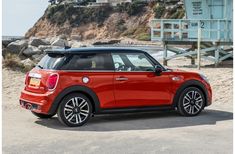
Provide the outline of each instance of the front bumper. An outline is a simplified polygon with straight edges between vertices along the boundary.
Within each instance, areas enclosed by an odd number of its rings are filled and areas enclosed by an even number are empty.
[[[210,85],[210,84],[205,81],[202,81],[205,86],[206,89],[205,89],[207,92],[207,102],[206,106],[208,106],[212,104],[212,89]]]

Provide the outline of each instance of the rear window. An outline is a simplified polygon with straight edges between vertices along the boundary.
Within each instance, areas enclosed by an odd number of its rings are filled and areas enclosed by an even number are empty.
[[[71,56],[66,58],[65,62],[63,64],[60,69],[63,70],[114,70],[113,65],[112,59],[110,54],[108,53],[80,53],[82,54],[77,54],[71,55]]]
[[[37,68],[44,69],[58,69],[61,65],[65,59],[65,56],[62,54],[48,54],[44,56],[38,64],[39,65],[36,65]]]

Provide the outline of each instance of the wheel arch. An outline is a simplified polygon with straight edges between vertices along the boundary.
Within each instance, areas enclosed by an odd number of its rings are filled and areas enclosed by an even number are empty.
[[[64,97],[70,94],[75,93],[79,93],[83,94],[90,99],[90,100],[92,104],[93,111],[91,112],[99,112],[100,110],[100,104],[98,96],[97,96],[93,90],[85,86],[75,85],[77,86],[71,86],[65,89],[61,92],[58,95],[53,102],[50,108],[49,113],[50,114],[54,114],[56,113],[59,106]]]
[[[185,82],[184,82],[177,90],[173,100],[173,107],[177,107],[177,105],[180,95],[183,91],[185,89],[189,87],[195,87],[201,90],[205,98],[206,102],[205,101],[205,106],[208,106],[208,93],[205,86],[200,81],[196,80],[189,80]]]

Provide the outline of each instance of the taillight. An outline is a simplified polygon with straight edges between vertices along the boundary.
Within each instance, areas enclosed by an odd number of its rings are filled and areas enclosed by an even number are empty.
[[[57,74],[51,74],[48,78],[47,83],[47,87],[49,90],[53,90],[56,86],[58,81],[59,75]]]
[[[25,81],[25,85],[28,85],[29,81],[29,72],[26,73]]]

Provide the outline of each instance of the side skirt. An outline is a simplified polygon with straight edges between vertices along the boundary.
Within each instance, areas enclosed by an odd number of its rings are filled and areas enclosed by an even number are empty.
[[[157,106],[143,107],[139,107],[123,108],[118,108],[106,109],[102,109],[98,112],[94,114],[105,114],[120,113],[125,113],[140,112],[152,111],[167,110],[174,110],[174,107],[170,105],[168,106]]]

